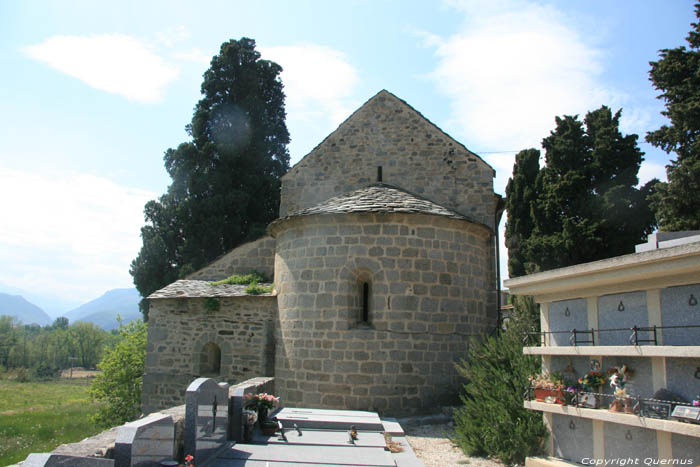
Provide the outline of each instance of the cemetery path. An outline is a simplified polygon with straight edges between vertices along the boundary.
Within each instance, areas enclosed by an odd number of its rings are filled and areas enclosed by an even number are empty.
[[[459,447],[453,444],[449,439],[454,436],[454,427],[449,424],[431,424],[405,428],[406,438],[411,445],[417,457],[423,461],[426,467],[447,467],[468,465],[474,467],[505,467],[503,463],[490,459],[466,456]]]

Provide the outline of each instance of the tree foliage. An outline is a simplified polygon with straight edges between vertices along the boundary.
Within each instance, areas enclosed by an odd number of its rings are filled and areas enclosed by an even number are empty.
[[[141,231],[143,245],[130,270],[137,288],[143,297],[204,265],[242,242],[257,238],[264,233],[266,225],[277,217],[280,197],[280,177],[289,169],[289,156],[286,146],[290,142],[286,126],[283,87],[279,77],[282,70],[276,63],[261,59],[252,39],[243,38],[224,43],[205,74],[201,89],[203,97],[196,105],[191,123],[186,127],[191,140],[165,152],[164,161],[172,182],[164,196],[147,203],[144,210],[146,224]]]
[[[467,358],[456,368],[468,380],[464,387],[465,393],[461,397],[463,405],[455,412],[456,440],[460,447],[469,455],[486,455],[495,457],[508,464],[518,463],[523,464],[526,457],[541,453],[547,432],[540,413],[524,409],[523,404],[529,383],[529,377],[540,372],[540,357],[523,354],[523,337],[526,332],[537,329],[537,308],[530,298],[525,297],[514,302],[515,310],[509,320],[507,330],[498,337],[488,337],[484,341],[471,344]]]
[[[75,366],[81,366],[85,368],[95,368],[102,357],[104,347],[115,340],[115,336],[91,323],[79,322],[70,325],[66,317],[57,318],[52,325],[41,327],[37,325],[24,325],[11,316],[0,316],[0,365],[5,368],[26,369],[24,373],[29,377],[36,376],[44,378],[56,376],[60,370]]]
[[[104,357],[98,366],[103,372],[95,378],[90,388],[90,396],[107,404],[100,409],[95,418],[96,423],[106,426],[114,426],[133,420],[139,416],[140,412],[142,381],[145,365],[147,327],[144,322],[137,320],[125,325],[120,324],[120,334],[121,340],[113,347],[105,352]]]
[[[655,220],[646,198],[651,194],[655,179],[639,189],[637,174],[644,156],[637,146],[637,135],[622,135],[619,130],[620,111],[613,114],[607,106],[587,113],[583,123],[576,116],[556,117],[556,129],[542,142],[545,153],[545,166],[539,167],[540,151],[533,149],[524,150],[517,154],[513,174],[506,188],[506,208],[508,212],[506,231],[506,242],[509,252],[509,273],[511,277],[610,257],[632,252],[635,246],[654,230]]]
[[[700,137],[700,2],[694,6],[698,23],[692,23],[692,29],[686,39],[689,46],[688,50],[683,46],[673,49],[664,49],[660,51],[661,58],[655,62],[651,62],[650,78],[656,89],[662,92],[658,97],[665,102],[666,110],[661,113],[670,119],[669,124],[647,134],[647,141],[669,153],[674,152],[678,157],[667,166],[668,183],[657,183],[652,205],[659,222],[660,229],[670,231],[700,229]]]

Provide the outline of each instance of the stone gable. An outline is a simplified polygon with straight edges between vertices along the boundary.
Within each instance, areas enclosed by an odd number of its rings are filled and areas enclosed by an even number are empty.
[[[493,192],[494,170],[480,158],[441,130],[409,105],[384,89],[373,97],[344,122],[282,178],[282,199],[280,207],[280,218],[314,206],[329,198],[361,188],[380,181],[422,196],[440,205],[494,228],[494,213],[497,199]],[[377,179],[380,166],[382,180]]]

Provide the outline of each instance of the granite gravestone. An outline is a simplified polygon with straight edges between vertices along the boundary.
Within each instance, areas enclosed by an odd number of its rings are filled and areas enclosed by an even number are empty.
[[[229,420],[229,402],[228,391],[229,385],[225,383],[218,383],[214,380],[209,378],[198,378],[187,387],[186,398],[185,440],[185,456],[192,455],[196,466],[202,464],[214,456],[222,448],[227,444],[227,436]]]
[[[177,455],[175,444],[175,427],[172,416],[156,413],[136,421],[125,424],[119,430],[115,444],[114,458],[116,467],[123,467],[159,465],[161,461],[174,459]]]

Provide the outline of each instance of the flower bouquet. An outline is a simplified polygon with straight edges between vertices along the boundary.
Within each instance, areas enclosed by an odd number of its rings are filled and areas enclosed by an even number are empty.
[[[279,401],[279,397],[275,397],[274,395],[265,393],[260,393],[256,394],[249,394],[245,396],[245,408],[257,411],[258,415],[258,422],[261,424],[267,420],[268,411],[274,407]]]
[[[530,378],[530,383],[535,393],[535,397],[536,401],[554,403],[564,405],[565,397],[563,391],[565,384],[563,376],[559,373],[550,373],[544,372],[543,374],[537,375]]]

